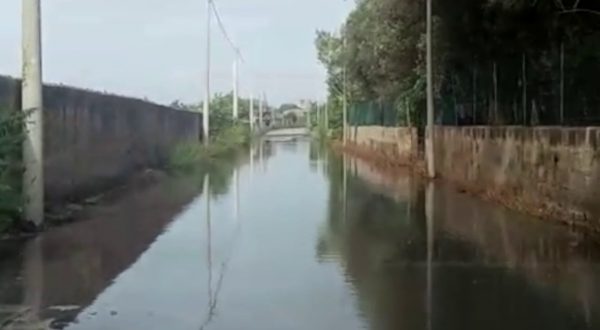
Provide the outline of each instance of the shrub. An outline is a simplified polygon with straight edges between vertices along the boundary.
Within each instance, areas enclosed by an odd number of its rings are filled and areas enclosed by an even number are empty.
[[[205,145],[199,142],[190,142],[182,143],[176,146],[170,156],[170,167],[177,170],[194,169],[200,166],[209,166],[219,158],[235,152],[240,147],[246,145],[250,142],[250,131],[245,125],[233,125],[222,129],[214,137],[209,145]]]
[[[4,231],[14,223],[20,216],[23,204],[23,199],[21,193],[21,180],[23,170],[21,156],[21,148],[23,137],[24,115],[20,112],[12,111],[5,109],[0,109],[0,232]]]

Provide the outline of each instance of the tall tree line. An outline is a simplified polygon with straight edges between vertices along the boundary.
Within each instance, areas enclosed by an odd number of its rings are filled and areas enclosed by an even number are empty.
[[[433,0],[434,91],[436,106],[436,122],[445,124],[584,125],[600,125],[600,93],[596,92],[596,81],[600,74],[600,2],[594,0]],[[352,104],[366,101],[389,104],[394,107],[397,116],[412,124],[423,125],[425,110],[426,0],[357,0],[357,4],[339,31],[317,31],[316,43],[319,59],[327,68],[330,103],[335,111],[339,111],[344,67],[347,71],[348,96]]]

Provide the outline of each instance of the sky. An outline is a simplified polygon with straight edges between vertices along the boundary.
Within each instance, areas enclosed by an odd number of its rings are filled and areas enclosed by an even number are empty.
[[[42,0],[43,75],[45,82],[69,85],[148,99],[165,104],[175,100],[191,103],[200,101],[204,97],[206,45],[206,0]],[[270,103],[296,102],[302,99],[324,99],[326,94],[325,71],[318,61],[314,43],[316,29],[334,31],[339,27],[354,5],[353,0],[214,0],[229,35],[240,49],[244,60],[240,65],[240,96],[265,92]],[[0,74],[20,77],[21,0],[0,0]],[[229,92],[232,88],[232,66],[234,54],[213,17],[211,40],[211,92]]]

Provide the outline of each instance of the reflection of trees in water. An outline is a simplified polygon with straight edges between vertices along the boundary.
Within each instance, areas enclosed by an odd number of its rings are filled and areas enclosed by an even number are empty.
[[[395,200],[382,193],[374,192],[368,184],[350,173],[347,180],[347,193],[343,192],[343,164],[340,158],[332,157],[328,162],[329,190],[329,218],[322,231],[315,250],[321,262],[333,261],[341,264],[349,281],[356,290],[359,308],[373,329],[426,329],[429,325],[434,329],[589,329],[598,324],[598,286],[590,285],[589,279],[598,273],[581,257],[572,263],[573,253],[566,253],[568,246],[564,233],[557,236],[542,230],[532,231],[500,209],[480,202],[459,200],[466,196],[439,188],[431,197],[431,244],[428,251],[428,227],[425,215],[425,192],[422,187],[415,186],[418,192],[400,196],[412,196],[410,200]],[[347,209],[344,213],[344,194]]]
[[[252,162],[253,165],[265,161],[274,155],[274,149],[271,143],[267,141],[258,144],[257,146],[253,146],[253,152],[246,150],[238,150],[210,160],[195,167],[176,174],[186,178],[195,183],[198,187],[202,187],[203,181],[206,174],[210,174],[210,190],[213,196],[217,197],[227,194],[232,186],[232,181],[235,169]],[[251,161],[250,157],[254,158]]]
[[[324,173],[328,173],[329,169],[328,167],[329,155],[330,150],[329,146],[327,142],[323,140],[311,140],[309,147],[309,161],[310,167],[313,172],[316,172],[320,169]]]

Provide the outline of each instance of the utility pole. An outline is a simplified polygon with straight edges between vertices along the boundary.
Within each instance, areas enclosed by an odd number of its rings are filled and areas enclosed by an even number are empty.
[[[41,30],[41,9],[40,0],[22,0],[22,7],[22,109],[26,117],[25,126],[26,134],[23,144],[23,160],[25,168],[23,176],[23,192],[25,200],[24,216],[26,220],[31,221],[38,226],[43,225],[44,211],[44,184],[43,161],[43,112]]]
[[[317,100],[317,127],[321,127],[320,126],[322,122],[321,111],[321,109],[320,105]]]
[[[312,118],[311,117],[311,105],[310,101],[307,101],[306,110],[306,116],[307,120],[306,125],[308,130],[310,131],[311,127]]]
[[[329,103],[327,99],[325,106],[325,129],[327,133],[327,136],[329,133]]]
[[[262,95],[259,99],[259,129],[262,129],[263,125],[263,120],[264,102],[264,91]]]
[[[271,127],[274,127],[276,123],[276,116],[275,109],[276,108],[272,107],[270,112],[271,116],[271,121],[270,123]],[[266,94],[265,96],[265,100],[267,105],[267,110],[268,108],[268,102],[266,100]]]
[[[205,96],[203,108],[203,128],[204,144],[209,144],[210,135],[209,132],[210,98],[210,45],[211,23],[211,0],[207,0],[207,16],[206,39],[206,67]]]
[[[434,145],[435,141],[434,133],[434,114],[433,87],[432,38],[432,0],[427,0],[427,32],[426,36],[427,52],[427,59],[426,57],[427,65],[426,71],[427,79],[427,133],[426,148],[427,164],[428,176],[431,178],[435,178],[436,174],[435,163]]]
[[[233,63],[233,119],[236,120],[238,119],[238,87],[239,83],[238,78],[238,62],[237,53]]]
[[[250,94],[250,98],[249,102],[250,104],[249,109],[249,113],[250,129],[252,133],[254,130],[254,101],[253,96],[254,95]]]
[[[347,69],[346,64],[344,61],[343,72],[343,99],[342,97],[343,105],[343,144],[345,147],[347,140],[347,110],[348,112],[347,105]],[[345,50],[346,47],[346,38],[344,34],[343,44]]]

